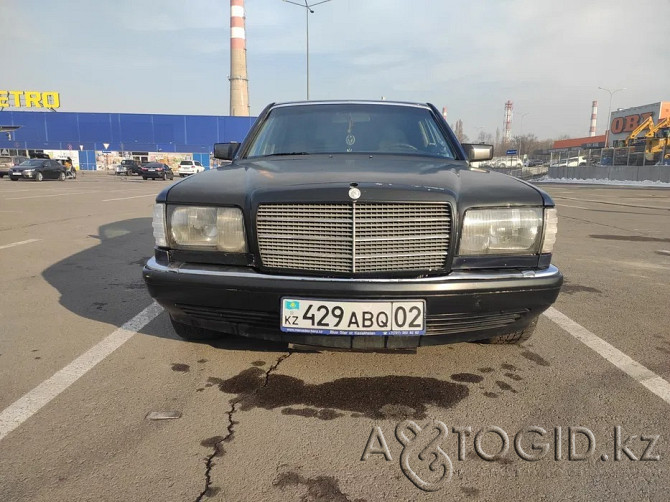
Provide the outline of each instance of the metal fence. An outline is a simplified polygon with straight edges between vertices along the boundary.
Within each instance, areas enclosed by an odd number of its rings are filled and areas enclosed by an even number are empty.
[[[645,166],[656,165],[661,162],[662,152],[645,153],[644,147],[636,146],[631,147],[592,149],[562,151],[552,152],[549,164],[552,167],[559,167],[564,166],[568,167],[589,166]]]

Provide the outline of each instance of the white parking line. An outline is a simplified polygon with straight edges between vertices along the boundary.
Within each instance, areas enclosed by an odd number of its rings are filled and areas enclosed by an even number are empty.
[[[670,404],[670,383],[594,334],[554,308],[551,307],[543,314],[571,335],[593,350],[598,354],[669,404]]]
[[[120,198],[116,198],[103,200],[103,202],[112,201],[124,200],[137,198],[148,197],[156,197],[157,194],[153,193],[155,194],[150,194],[135,196],[126,197]]]
[[[84,192],[71,192],[55,194],[39,195],[30,196],[13,198],[7,198],[4,200],[20,200],[36,198],[57,197],[62,196],[66,196],[78,194],[96,193],[98,191],[88,191]]]
[[[31,417],[47,404],[127,341],[162,312],[163,308],[156,303],[152,304],[65,367],[24,395],[0,413],[0,440]]]
[[[575,206],[561,203],[556,203],[556,205],[563,207],[577,208],[579,209],[590,210],[592,209],[580,206]]]
[[[0,250],[15,247],[20,245],[27,244],[34,242],[40,241],[42,239],[28,239],[30,240],[21,241],[8,244],[0,246]]]

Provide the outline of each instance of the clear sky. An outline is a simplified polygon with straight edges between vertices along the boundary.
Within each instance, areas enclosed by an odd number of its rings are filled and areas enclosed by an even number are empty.
[[[514,101],[513,134],[535,133],[540,139],[588,136],[592,100],[599,100],[598,133],[604,133],[610,95],[597,87],[627,89],[613,95],[612,110],[670,100],[670,0],[611,1],[599,0],[333,0],[315,7],[310,17],[310,98],[315,99],[381,99],[428,102],[447,108],[450,125],[460,118],[471,140],[482,131],[495,135],[496,128],[502,129],[505,101]],[[54,91],[61,92],[61,111],[228,115],[229,111],[229,0],[0,0],[0,89]],[[247,53],[251,115],[257,115],[269,102],[305,99],[305,9],[279,0],[246,0]]]

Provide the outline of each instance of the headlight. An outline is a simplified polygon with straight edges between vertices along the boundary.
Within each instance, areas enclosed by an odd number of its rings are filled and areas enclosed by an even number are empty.
[[[510,254],[523,255],[534,254],[539,251],[543,227],[543,208],[527,207],[515,208],[471,209],[465,212],[459,250],[459,255],[463,256],[472,255],[506,255]]]
[[[35,170],[33,169],[24,169],[23,172],[25,174],[30,174],[34,173]]]
[[[167,247],[167,243],[165,229],[165,205],[159,203],[154,205],[153,214],[153,219],[152,223],[153,231],[154,239],[155,237],[156,246],[163,247]]]
[[[234,253],[241,253],[247,250],[242,211],[236,208],[196,207],[192,206],[173,206],[168,209],[170,236],[177,247],[190,248],[206,248]]]

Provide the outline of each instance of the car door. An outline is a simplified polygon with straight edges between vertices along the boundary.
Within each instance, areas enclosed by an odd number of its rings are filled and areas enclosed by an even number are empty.
[[[62,166],[58,161],[54,160],[50,160],[49,163],[49,178],[52,179],[57,179],[59,176],[62,169]]]
[[[36,172],[40,172],[45,180],[50,178],[50,161],[48,160],[43,160],[39,166],[37,167]]]

